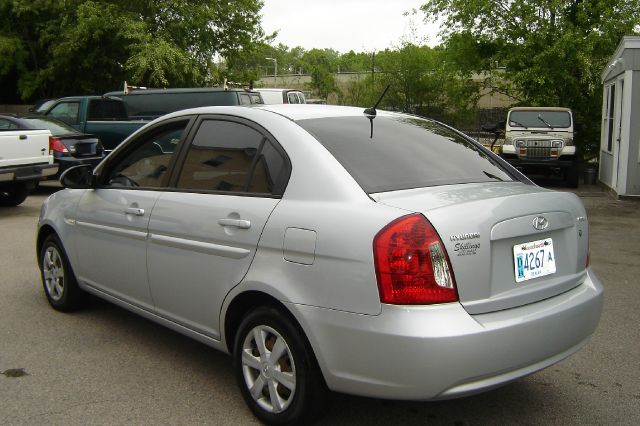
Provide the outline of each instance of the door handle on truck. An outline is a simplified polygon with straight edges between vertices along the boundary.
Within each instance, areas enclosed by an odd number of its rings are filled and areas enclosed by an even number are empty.
[[[27,135],[23,134],[21,134],[20,136],[19,134],[19,139],[22,140],[23,140],[27,139]]]

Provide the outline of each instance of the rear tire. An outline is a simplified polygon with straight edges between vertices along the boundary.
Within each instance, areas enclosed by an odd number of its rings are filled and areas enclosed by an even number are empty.
[[[0,206],[5,207],[11,207],[16,206],[22,203],[27,197],[31,189],[24,183],[18,182],[20,183],[15,183],[8,187],[0,189]]]
[[[235,340],[233,357],[235,373],[243,398],[253,413],[260,421],[270,425],[288,425],[309,423],[317,420],[325,403],[328,392],[315,358],[304,336],[291,319],[276,308],[264,306],[250,312],[241,323]]]
[[[47,236],[41,248],[39,256],[39,264],[41,271],[41,277],[45,294],[50,305],[57,310],[67,312],[75,310],[82,306],[86,299],[86,293],[79,287],[73,271],[68,260],[67,256],[59,239],[55,234]]]

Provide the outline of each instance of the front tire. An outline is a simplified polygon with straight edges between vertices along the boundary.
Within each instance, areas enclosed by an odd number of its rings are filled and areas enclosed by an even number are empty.
[[[261,307],[248,314],[241,323],[234,343],[234,368],[243,398],[256,417],[264,423],[272,425],[289,425],[315,421],[325,401],[327,390],[313,353],[301,332],[295,325],[293,320],[274,307]]]
[[[83,303],[85,299],[85,294],[79,287],[76,279],[60,240],[56,235],[53,234],[46,237],[41,248],[39,258],[39,263],[41,271],[41,277],[45,294],[49,303],[54,309],[67,312],[78,309]]]

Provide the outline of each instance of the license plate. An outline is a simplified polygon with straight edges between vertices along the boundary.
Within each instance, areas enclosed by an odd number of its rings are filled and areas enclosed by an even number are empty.
[[[515,278],[517,283],[536,278],[552,274],[556,272],[555,258],[552,239],[548,238],[546,239],[518,244],[513,247],[514,258]]]

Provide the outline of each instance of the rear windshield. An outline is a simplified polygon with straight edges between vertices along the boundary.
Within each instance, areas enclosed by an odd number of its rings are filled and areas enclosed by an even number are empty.
[[[371,121],[364,115],[360,117],[334,117],[300,120],[296,122],[320,141],[354,178],[367,193],[372,193],[441,185],[478,182],[513,181],[514,177],[478,146],[457,133],[433,121],[407,116],[379,116]]]
[[[509,118],[509,125],[513,127],[538,127],[561,128],[567,128],[571,126],[571,117],[569,112],[565,111],[525,110],[527,111],[511,111]]]
[[[59,136],[79,133],[74,128],[61,121],[42,116],[43,117],[23,117],[22,120],[24,120],[26,127],[27,125],[30,129],[45,130],[49,130],[53,136]]]

